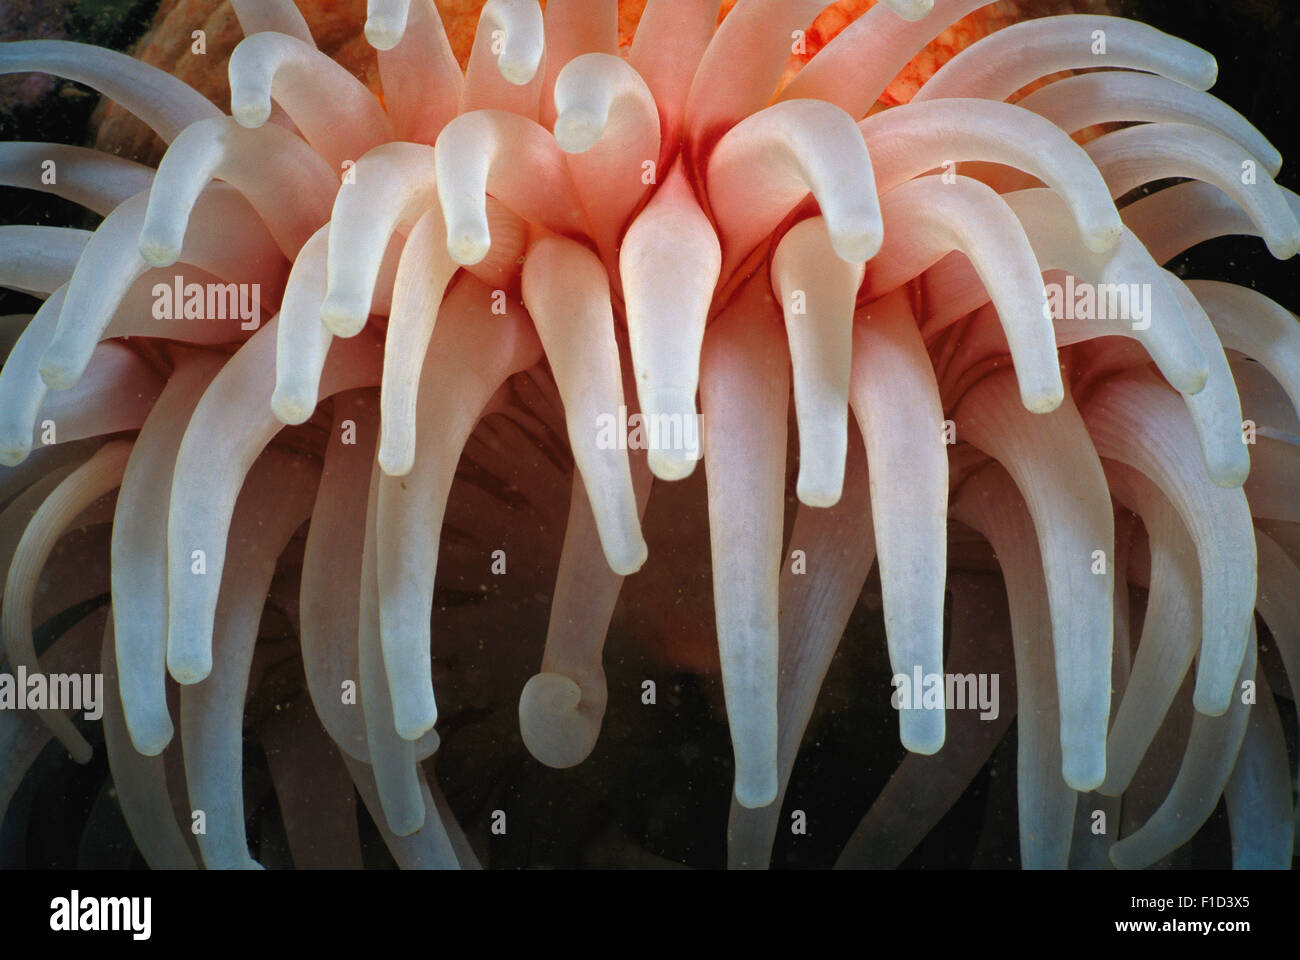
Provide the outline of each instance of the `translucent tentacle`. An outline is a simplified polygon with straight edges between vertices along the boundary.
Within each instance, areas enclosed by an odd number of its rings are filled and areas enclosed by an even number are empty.
[[[41,142],[11,142],[0,143],[0,185],[39,190],[64,198],[105,216],[127,199],[150,188],[155,172],[149,167],[105,152],[84,147]]]
[[[118,687],[121,681],[114,654],[115,644],[113,618],[108,618],[104,634],[101,661],[104,678],[104,729],[106,753],[117,799],[137,847],[151,869],[195,869],[196,863],[174,814],[167,784],[166,769],[162,757],[137,753],[128,732]]]
[[[924,678],[943,673],[943,618],[947,561],[948,456],[942,432],[944,416],[935,377],[905,294],[898,291],[859,310],[853,330],[853,405],[871,469],[870,491],[888,645],[892,673],[910,678],[918,668]],[[937,752],[945,740],[945,712],[914,705],[899,712],[900,741],[909,750],[923,755]]]
[[[706,461],[715,613],[725,695],[735,758],[735,797],[741,806],[753,809],[773,803],[778,795],[778,598],[784,498],[784,459],[789,386],[788,357],[775,307],[763,282],[752,282],[706,333],[701,363],[701,403],[703,418],[703,447]]]
[[[797,489],[799,500],[812,506],[827,507],[838,501],[842,488],[847,441],[854,305],[864,272],[862,265],[845,262],[834,254],[823,217],[816,217],[800,222],[782,237],[772,258],[771,275],[773,290],[782,306],[792,363],[794,400],[800,443],[800,466]]]
[[[129,442],[115,441],[104,446],[84,464],[72,471],[39,506],[15,548],[5,583],[3,608],[0,612],[0,626],[3,630],[5,649],[12,667],[24,666],[29,672],[40,673],[41,669],[33,638],[32,609],[39,577],[64,530],[81,512],[120,484],[131,446]],[[76,762],[86,764],[91,758],[91,747],[67,715],[55,709],[40,709],[37,715],[68,750]]]
[[[830,663],[870,571],[875,555],[866,459],[860,438],[850,436],[843,497],[833,508],[798,507],[790,542],[792,549],[803,551],[810,568],[804,573],[789,557],[782,567],[779,586],[778,745],[779,794],[773,803],[757,809],[746,808],[732,798],[727,835],[729,869],[766,869],[779,825],[785,795],[798,751]]]
[[[547,237],[529,249],[523,272],[523,297],[548,358],[565,407],[570,445],[578,470],[583,476],[607,561],[614,572],[625,576],[636,571],[644,564],[648,552],[641,531],[625,443],[606,443],[608,417],[617,420],[624,403],[622,379],[607,277],[598,259],[584,247],[563,239]]]
[[[113,523],[111,553],[115,663],[120,665],[120,705],[133,749],[146,756],[158,756],[172,739],[173,727],[166,701],[167,557],[166,526],[173,471],[182,436],[200,398],[225,360],[223,356],[194,352],[179,363],[139,434],[126,466]]]
[[[1017,758],[1016,767],[1021,865],[1027,869],[1064,869],[1068,862],[1077,796],[1061,776],[1062,758],[1056,693],[1058,682],[1047,638],[1053,631],[1048,592],[1033,523],[1013,480],[1000,466],[992,465],[975,472],[958,490],[950,508],[953,516],[982,533],[995,551],[1006,584],[1010,608],[1016,679],[1017,721]]]
[[[1003,100],[1035,79],[1066,70],[1102,67],[1120,67],[1156,73],[1202,91],[1212,86],[1217,76],[1217,64],[1211,55],[1191,44],[1137,21],[1108,16],[1070,15],[1032,19],[1002,29],[968,47],[941,67],[918,91],[913,101],[963,96]]]
[[[469,59],[460,109],[461,114],[484,109],[506,111],[535,120],[538,116],[544,74],[542,68],[545,51],[545,34],[543,16],[536,0],[488,0],[480,12],[474,43]]]
[[[700,352],[711,302],[721,266],[721,250],[714,230],[696,201],[679,163],[648,205],[629,227],[621,248],[620,263],[632,363],[641,411],[654,422],[680,420],[683,430],[699,437],[695,398],[699,382]],[[658,478],[676,481],[692,474],[699,456],[698,443],[695,450],[659,445],[648,450],[649,467]],[[674,276],[673,284],[663,284],[662,276]]]
[[[1061,719],[1060,737],[1065,781],[1077,791],[1092,790],[1103,782],[1106,766],[1105,751],[1110,701],[1110,680],[1113,636],[1114,556],[1113,513],[1102,468],[1079,413],[1070,399],[1050,415],[1030,415],[1015,400],[1010,373],[999,373],[983,379],[962,398],[953,416],[968,441],[996,458],[1014,479],[1032,516],[1046,576]]]
[[[540,344],[517,307],[500,317],[492,310],[490,290],[474,278],[464,278],[444,301],[423,363],[416,420],[439,425],[437,431],[422,432],[412,471],[403,477],[384,476],[379,482],[377,514],[378,542],[383,545],[376,559],[382,658],[393,703],[391,724],[404,739],[414,740],[432,727],[437,715],[431,676],[431,618],[439,539],[430,532],[441,532],[448,495],[465,443],[491,397],[506,378],[535,364],[540,357]]]
[[[1256,585],[1256,553],[1248,506],[1243,491],[1213,486],[1198,459],[1194,429],[1176,394],[1145,370],[1113,376],[1097,388],[1082,410],[1088,431],[1099,455],[1125,463],[1151,478],[1176,508],[1196,544],[1201,571],[1203,639],[1201,643],[1194,702],[1197,710],[1212,717],[1222,715],[1230,705],[1236,675],[1247,645],[1247,628],[1252,620]]]
[[[240,563],[223,567],[212,635],[212,670],[202,683],[182,688],[180,718],[189,799],[192,809],[204,814],[205,830],[196,835],[205,865],[211,869],[258,868],[248,851],[243,800],[243,713],[258,628],[277,559],[296,529],[309,517],[319,473],[310,462],[296,454],[273,449],[262,455],[249,471],[246,489],[236,502],[229,535],[232,543],[240,546]]]
[[[102,47],[59,40],[31,40],[0,45],[0,73],[45,72],[89,86],[140,118],[166,142],[171,142],[189,125],[200,120],[220,116],[220,111],[209,100],[182,81],[161,70],[131,56]]]
[[[1235,765],[1252,710],[1240,687],[1249,680],[1267,693],[1267,685],[1256,672],[1256,645],[1255,628],[1252,620],[1249,628],[1244,658],[1233,684],[1234,688],[1227,711],[1220,716],[1208,716],[1199,711],[1194,715],[1185,753],[1175,781],[1163,803],[1141,828],[1118,842],[1111,848],[1110,859],[1120,869],[1139,869],[1150,865],[1191,839],[1213,811]]]
[[[263,32],[248,37],[237,46],[230,59],[231,114],[240,125],[252,128],[264,126],[271,116],[273,100],[281,106],[305,138],[334,171],[343,172],[345,161],[356,161],[370,148],[393,139],[392,125],[378,99],[344,67],[302,40],[281,33]]]

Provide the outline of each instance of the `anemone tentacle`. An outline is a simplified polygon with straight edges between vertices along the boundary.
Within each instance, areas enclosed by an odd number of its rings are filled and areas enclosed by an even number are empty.
[[[909,95],[882,99],[899,71],[986,0],[905,0],[829,5],[823,0],[487,1],[462,25],[436,0],[368,0],[364,28],[378,71],[356,71],[318,46],[299,2],[230,0],[245,35],[228,60],[229,116],[182,79],[124,54],[51,39],[0,44],[0,74],[46,72],[88,84],[136,115],[168,145],[156,170],[101,150],[24,141],[0,144],[0,185],[44,191],[85,207],[99,224],[0,226],[0,284],[45,302],[0,321],[0,630],[9,667],[36,671],[87,660],[110,678],[103,737],[125,821],[150,867],[277,867],[245,807],[246,731],[260,738],[289,859],[297,866],[361,866],[364,807],[399,867],[478,868],[480,855],[455,817],[474,806],[456,786],[469,757],[490,770],[503,752],[495,733],[467,746],[490,698],[475,685],[522,656],[508,712],[532,758],[558,770],[589,762],[636,696],[613,638],[627,631],[717,674],[734,757],[727,865],[767,868],[831,664],[860,599],[878,594],[884,629],[877,677],[855,677],[872,704],[889,676],[903,759],[849,837],[838,865],[900,865],[1006,746],[1014,758],[1022,866],[1146,868],[1187,843],[1224,798],[1236,868],[1289,866],[1297,825],[1287,719],[1300,689],[1300,322],[1288,307],[1244,285],[1185,277],[1173,258],[1215,236],[1254,236],[1278,260],[1300,253],[1300,198],[1277,182],[1282,155],[1249,120],[1208,93],[1219,68],[1210,53],[1134,20],[1090,14],[1037,17],[992,31],[950,57]],[[91,756],[86,728],[52,707],[31,718],[0,714],[0,815],[52,734],[81,763]],[[48,649],[37,649],[37,627],[102,585],[105,599]],[[843,22],[806,57],[806,29],[832,5]],[[976,712],[953,677],[1001,680]],[[1116,821],[1103,835],[1081,834],[1093,809]],[[187,838],[185,815],[201,809],[208,829]]]

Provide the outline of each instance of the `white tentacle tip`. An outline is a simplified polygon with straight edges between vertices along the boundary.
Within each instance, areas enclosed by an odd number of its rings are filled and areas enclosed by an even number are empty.
[[[1081,756],[1066,756],[1063,760],[1062,774],[1067,786],[1081,793],[1093,791],[1105,781],[1105,756],[1104,748],[1100,751],[1083,751]]]
[[[607,562],[613,572],[620,576],[627,576],[636,573],[644,564],[648,556],[648,548],[638,528],[634,536],[627,538],[625,542],[606,546],[605,553]]]
[[[847,402],[840,400],[821,409],[805,410],[798,421],[800,430],[800,464],[797,485],[798,500],[808,506],[821,508],[834,506],[842,496],[848,441]]]
[[[582,694],[580,686],[572,679],[561,674],[544,672],[531,677],[522,690],[519,703],[520,731],[526,747],[539,762],[556,769],[566,769],[577,765],[589,756],[598,738],[601,717],[581,710]]]
[[[883,0],[885,5],[905,20],[915,22],[923,19],[929,15],[933,8],[934,0]]]
[[[842,495],[843,475],[830,475],[823,471],[808,470],[801,468],[797,484],[797,496],[799,501],[807,506],[821,508],[831,507],[838,503]]]
[[[269,99],[261,97],[241,98],[232,102],[232,115],[240,126],[251,129],[261,128],[269,121],[272,110]]]
[[[385,810],[385,818],[390,830],[395,836],[404,837],[413,835],[423,827],[426,817],[423,805],[417,810],[413,809],[399,813]]]
[[[41,361],[39,367],[39,373],[43,381],[51,390],[66,390],[75,386],[85,366],[73,363],[64,358],[47,354]]]
[[[398,22],[395,17],[375,16],[370,16],[365,23],[364,30],[365,37],[372,47],[380,51],[387,51],[392,49],[400,43],[405,33],[406,26],[405,22]]]
[[[899,716],[900,741],[904,748],[910,752],[926,756],[935,755],[943,746],[946,738],[944,710],[922,708],[901,710]]]
[[[435,726],[437,719],[437,709],[431,688],[415,698],[415,702],[404,704],[393,703],[394,727],[401,738],[410,741],[418,740]]]
[[[737,777],[734,790],[737,802],[746,809],[759,809],[771,805],[776,799],[779,791],[777,773],[774,765],[769,769],[765,769],[752,776]]]
[[[469,226],[460,226],[448,231],[447,251],[454,262],[462,266],[473,266],[481,262],[490,251],[491,241],[487,225],[483,223]]]
[[[173,678],[181,685],[192,685],[203,681],[210,675],[212,668],[211,656],[174,656],[169,655],[167,659],[168,671]]]
[[[300,425],[310,418],[316,406],[303,390],[290,387],[278,387],[272,396],[271,407],[274,416],[282,423],[288,425]]]
[[[691,475],[702,455],[700,418],[695,405],[696,384],[678,387],[639,388],[638,392],[642,407],[643,421],[647,424],[660,425],[659,429],[650,431],[652,439],[647,450],[648,465],[654,477],[667,481],[681,480]]]
[[[830,231],[829,237],[832,248],[839,257],[846,262],[856,264],[867,262],[880,251],[883,241],[883,225],[877,221],[856,229]]]
[[[1193,695],[1193,705],[1196,712],[1211,717],[1222,717],[1231,706],[1235,689],[1235,682],[1224,684],[1217,678],[1206,678],[1198,676]]]
[[[1064,399],[1064,389],[1059,377],[1054,384],[1050,383],[1042,385],[1025,384],[1021,388],[1021,395],[1022,403],[1029,412],[1039,414],[1051,413],[1058,408]]]
[[[566,153],[579,154],[589,150],[597,144],[604,132],[604,126],[599,117],[586,110],[576,108],[572,108],[557,117],[554,127],[554,136],[558,146]]]
[[[1278,260],[1287,260],[1300,253],[1300,232],[1293,232],[1275,236],[1266,237],[1266,245],[1271,255]]]
[[[1246,445],[1241,443],[1234,433],[1229,441],[1204,451],[1208,475],[1216,486],[1227,489],[1235,489],[1241,487],[1249,476],[1250,468],[1249,454]]]
[[[174,730],[169,717],[164,713],[165,726],[161,723],[150,720],[143,725],[143,729],[136,731],[131,730],[128,723],[128,730],[132,744],[137,752],[144,756],[152,757],[161,755],[174,738]]]
[[[386,476],[395,477],[400,477],[408,475],[414,467],[415,447],[414,436],[407,441],[395,441],[381,438],[380,450],[377,457],[380,468]]]
[[[1218,73],[1218,67],[1216,58],[1206,51],[1200,50],[1201,60],[1195,72],[1196,78],[1195,87],[1203,91],[1212,88],[1217,81]]]
[[[0,438],[0,466],[13,467],[23,463],[31,452],[31,440],[13,439],[12,435]]]
[[[141,235],[138,245],[139,253],[146,263],[153,267],[167,267],[173,265],[179,260],[182,251],[181,244],[175,241],[157,236],[151,232],[145,231]]]
[[[347,338],[357,335],[365,328],[369,315],[370,303],[362,298],[349,296],[343,293],[332,291],[327,293],[320,310],[321,322],[329,332],[338,337]]]
[[[1123,236],[1124,224],[1116,210],[1112,215],[1105,218],[1102,222],[1093,224],[1083,231],[1082,236],[1085,245],[1090,251],[1100,254],[1108,253],[1116,248]]]
[[[647,456],[648,465],[653,476],[664,481],[675,481],[684,479],[690,476],[694,471],[699,458],[683,451],[673,450],[649,450]]]
[[[522,58],[512,57],[503,52],[498,61],[498,69],[503,78],[513,85],[522,86],[531,82],[536,74],[540,64],[540,57],[535,58],[531,56]]]
[[[1173,387],[1185,396],[1194,396],[1202,391],[1208,383],[1209,375],[1209,364],[1204,354],[1198,350],[1195,361],[1189,361],[1178,369],[1166,372],[1167,377]]]

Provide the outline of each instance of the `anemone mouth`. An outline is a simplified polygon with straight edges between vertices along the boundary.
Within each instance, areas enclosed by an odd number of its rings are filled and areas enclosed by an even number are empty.
[[[1211,238],[1243,234],[1281,260],[1300,250],[1300,200],[1277,181],[1281,155],[1249,121],[1206,92],[1218,75],[1212,55],[1155,27],[1094,12],[981,20],[976,0],[825,4],[808,0],[649,5],[632,31],[616,2],[489,0],[463,42],[430,0],[369,0],[363,35],[379,53],[370,85],[321,48],[294,3],[232,3],[243,29],[224,73],[231,115],[166,71],[93,47],[44,40],[0,45],[0,72],[44,71],[88,83],[136,114],[167,144],[155,169],[77,147],[0,144],[0,181],[69,198],[104,218],[92,231],[6,227],[3,283],[45,298],[32,315],[3,318],[7,358],[0,376],[0,547],[6,567],[0,621],[9,666],[107,677],[102,726],[55,711],[2,713],[5,831],[26,829],[62,749],[112,779],[123,824],[149,866],[362,865],[388,855],[401,867],[504,865],[531,847],[543,862],[769,864],[897,865],[960,831],[976,865],[1017,850],[1023,867],[1147,867],[1216,843],[1234,867],[1289,866],[1293,847],[1296,510],[1300,334],[1288,309],[1242,284],[1187,278],[1185,251]],[[796,757],[839,786],[850,755],[867,805],[815,811],[835,840],[819,854],[781,818],[817,803],[818,780],[794,778]],[[578,804],[557,825],[532,822],[511,795],[568,796],[590,782],[632,813],[612,820]],[[681,824],[714,820],[730,791],[728,824],[703,845]],[[943,64],[898,87],[937,38]],[[1018,810],[995,827],[984,803]]]

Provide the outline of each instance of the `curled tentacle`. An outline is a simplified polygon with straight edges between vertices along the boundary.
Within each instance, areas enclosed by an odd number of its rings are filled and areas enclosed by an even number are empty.
[[[623,59],[608,53],[588,53],[569,61],[556,79],[554,91],[554,134],[557,144],[566,152],[576,188],[595,232],[593,238],[607,263],[617,263],[617,241],[633,211],[647,192],[646,162],[656,163],[660,152],[659,120],[652,94],[643,80]]]
[[[456,263],[469,266],[484,260],[492,246],[486,199],[489,193],[527,220],[561,233],[584,232],[584,216],[563,154],[550,134],[530,120],[500,110],[484,110],[459,116],[446,127],[435,146],[435,168],[438,193],[446,223],[448,253]]]
[[[797,489],[799,500],[812,506],[829,507],[839,500],[842,488],[847,441],[854,305],[864,272],[862,265],[847,263],[834,254],[823,218],[818,217],[800,222],[781,239],[772,258],[771,275],[773,291],[781,304],[791,356],[795,408],[800,440],[800,468]]]
[[[881,249],[883,230],[880,205],[875,190],[863,186],[875,183],[870,159],[860,131],[844,111],[820,101],[787,101],[747,117],[724,135],[709,158],[707,170],[708,197],[723,246],[723,277],[729,276],[752,250],[809,191],[819,204],[835,254],[851,263],[863,263]]]
[[[1211,95],[1158,75],[1131,71],[1101,71],[1066,77],[1048,84],[1019,100],[1017,105],[1040,114],[1070,134],[1095,124],[1119,122],[1170,122],[1191,123],[1237,142],[1262,164],[1270,177],[1276,177],[1282,162],[1281,154],[1248,120],[1231,107]]]
[[[297,136],[273,124],[250,131],[226,117],[195,123],[178,136],[164,156],[150,190],[148,207],[141,227],[139,249],[146,262],[154,266],[169,266],[180,258],[191,215],[202,190],[213,177],[225,180],[241,192],[264,221],[286,257],[293,259],[311,234],[329,218],[330,200],[336,179],[324,161]],[[286,193],[297,194],[297,203],[283,203]]]
[[[545,50],[545,33],[543,16],[536,0],[488,0],[481,10],[467,69],[460,107],[461,114],[484,109],[508,111],[530,119],[537,119],[544,76],[542,66]]]
[[[1113,196],[1118,197],[1147,182],[1175,177],[1197,179],[1211,184],[1226,192],[1259,227],[1271,254],[1278,259],[1288,259],[1300,251],[1300,225],[1277,184],[1266,173],[1256,178],[1243,174],[1243,165],[1252,163],[1243,148],[1220,134],[1187,123],[1149,123],[1118,130],[1094,140],[1084,148],[1107,183]]]
[[[148,197],[140,193],[118,207],[99,227],[87,245],[67,289],[67,293],[55,332],[39,363],[41,377],[54,389],[68,389],[81,376],[97,343],[104,337],[114,316],[133,284],[149,269],[139,252],[137,242],[146,214]],[[196,223],[221,222],[220,230],[194,229],[187,232],[179,258],[226,280],[244,282],[251,298],[253,291],[266,303],[274,303],[280,296],[282,258],[276,244],[252,207],[228,185],[214,183],[200,194],[190,219]],[[242,296],[234,283],[219,290],[222,305],[229,313],[232,291],[237,300]]]
[[[577,765],[589,755],[598,737],[608,697],[600,655],[624,578],[610,569],[601,552],[598,529],[580,473],[575,473],[567,525],[552,601],[545,648],[539,672],[528,680],[519,699],[520,732],[530,753],[548,766],[561,769]],[[643,460],[633,459],[633,480],[638,493],[638,509],[643,511],[649,495],[651,479]]]
[[[367,40],[378,50],[379,71],[387,109],[398,140],[432,144],[441,130],[456,115],[464,85],[464,77],[448,40],[441,16],[433,0],[393,0],[369,0],[367,18],[364,29]]]
[[[545,37],[545,52],[542,85],[540,90],[539,119],[543,126],[558,131],[557,114],[564,112],[554,95],[560,86],[559,76],[576,60],[582,60],[592,53],[619,60],[619,13],[617,0],[548,0],[543,17],[543,30]]]
[[[1035,79],[1066,70],[1102,67],[1120,67],[1156,73],[1202,91],[1210,88],[1217,77],[1217,64],[1212,56],[1191,44],[1136,21],[1109,16],[1071,15],[1033,19],[1004,28],[968,47],[941,67],[918,91],[913,101],[963,96],[1003,100]]]
[[[58,40],[34,40],[0,44],[0,75],[36,71],[45,72],[89,86],[141,119],[166,142],[170,142],[195,121],[221,116],[219,109],[187,84],[163,71],[125,54],[101,47]]]
[[[127,159],[89,148],[51,143],[9,141],[0,144],[0,185],[39,190],[61,197],[105,216],[127,199],[150,188],[155,173],[151,168]],[[47,174],[52,170],[55,174],[52,180]]]
[[[1016,106],[970,98],[915,102],[875,114],[859,124],[871,155],[878,189],[883,193],[925,171],[971,159],[1012,165],[1044,181],[1066,202],[1087,249],[1101,254],[1115,248],[1124,225],[1108,194],[1106,181],[1089,160],[1089,155],[1053,124]]]
[[[956,248],[969,257],[995,305],[1014,364],[1022,400],[1028,410],[1041,413],[1053,410],[1061,403],[1064,389],[1058,364],[1054,330],[1039,265],[1020,224],[1003,199],[982,183],[962,176],[949,184],[935,175],[910,181],[890,191],[880,201],[887,239],[878,256],[869,265],[863,291],[870,297],[880,296],[899,287]]]
[[[345,161],[354,161],[374,146],[393,139],[392,125],[378,99],[345,68],[298,38],[279,33],[265,32],[249,36],[234,49],[229,66],[232,117],[243,127],[260,128],[270,119],[273,101],[278,102],[314,150],[322,156],[331,169],[343,174]]]

